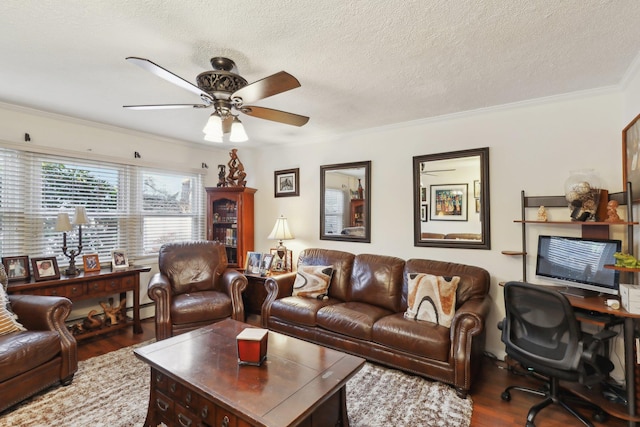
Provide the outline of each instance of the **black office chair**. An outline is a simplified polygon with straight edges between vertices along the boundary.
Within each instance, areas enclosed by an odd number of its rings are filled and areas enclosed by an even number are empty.
[[[546,399],[535,405],[528,411],[526,427],[535,427],[534,419],[538,412],[552,403],[557,403],[587,426],[594,425],[566,403],[570,400],[594,410],[594,420],[604,422],[608,415],[597,406],[560,390],[559,381],[578,382],[586,386],[597,384],[605,380],[613,369],[612,361],[598,354],[603,342],[616,336],[615,332],[605,329],[594,335],[583,333],[567,298],[551,288],[520,282],[509,282],[504,285],[505,317],[498,326],[502,331],[502,340],[505,344],[507,355],[519,363],[529,371],[547,379],[544,389],[538,390],[517,386],[510,386],[502,393],[501,398],[506,401],[511,401],[511,390],[518,390],[536,394]]]

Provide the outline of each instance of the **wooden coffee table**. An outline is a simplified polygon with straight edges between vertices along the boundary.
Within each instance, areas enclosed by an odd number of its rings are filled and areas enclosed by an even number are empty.
[[[346,382],[364,365],[364,359],[270,331],[268,335],[267,360],[259,367],[238,364],[236,342],[236,336],[249,325],[229,319],[192,332],[167,339],[135,350],[135,355],[151,366],[151,385],[149,406],[145,427],[155,427],[163,424],[167,426],[223,426],[228,427],[268,426],[349,426],[346,408]]]

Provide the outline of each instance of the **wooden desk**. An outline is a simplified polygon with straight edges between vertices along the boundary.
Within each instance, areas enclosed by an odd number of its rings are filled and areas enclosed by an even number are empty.
[[[611,415],[628,421],[628,426],[636,426],[640,419],[636,406],[636,391],[634,345],[635,341],[634,332],[634,324],[636,319],[640,319],[640,314],[632,314],[621,308],[617,310],[609,308],[605,303],[607,299],[612,299],[612,296],[598,296],[582,298],[565,294],[570,303],[573,307],[579,308],[600,313],[608,314],[623,319],[623,328],[625,371],[625,379],[627,391],[627,399],[629,403],[626,407],[624,405],[613,403],[605,399],[602,395],[599,389],[596,393],[587,390],[579,385],[575,384],[562,382],[562,386],[570,390],[576,394],[598,405],[605,411]]]
[[[24,294],[67,297],[72,301],[91,299],[110,296],[116,294],[120,294],[120,301],[126,298],[126,292],[131,291],[133,295],[133,319],[125,321],[121,324],[90,331],[74,336],[79,340],[110,332],[117,329],[132,325],[135,333],[142,333],[140,314],[140,290],[139,273],[150,271],[150,267],[141,266],[112,271],[108,269],[103,269],[98,272],[80,273],[79,275],[70,277],[66,276],[56,280],[38,281],[33,280],[27,281],[19,281],[10,283],[7,290],[9,294]]]

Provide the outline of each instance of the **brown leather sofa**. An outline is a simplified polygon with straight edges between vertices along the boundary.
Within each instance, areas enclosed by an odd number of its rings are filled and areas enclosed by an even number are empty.
[[[72,304],[70,300],[63,297],[28,295],[9,295],[13,311],[18,315],[19,322],[28,330],[15,332],[0,336],[0,412],[45,389],[58,383],[66,386],[71,383],[77,368],[77,344],[75,338],[66,328],[65,321],[71,311]]]
[[[322,249],[306,249],[299,256],[298,267],[309,265],[332,265],[334,270],[326,300],[291,296],[296,273],[272,277],[265,282],[268,294],[262,309],[263,327],[363,357],[369,360],[453,385],[460,396],[465,397],[472,386],[472,380],[479,368],[485,344],[485,320],[490,308],[488,293],[490,282],[489,273],[480,267],[422,259],[403,260],[396,257],[364,254],[356,255],[346,252]],[[425,321],[407,319],[403,316],[407,308],[408,273],[427,273],[439,276],[460,276],[456,296],[456,310],[450,328]]]
[[[210,241],[195,241],[164,244],[159,251],[159,272],[152,276],[148,285],[148,296],[156,302],[155,314],[156,339],[161,340],[211,324],[227,318],[244,321],[244,307],[241,294],[247,285],[247,278],[236,270],[228,268],[228,264],[225,247],[222,243]]]

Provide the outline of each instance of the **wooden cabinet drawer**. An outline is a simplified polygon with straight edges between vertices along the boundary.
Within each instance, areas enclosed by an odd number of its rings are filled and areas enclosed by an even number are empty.
[[[37,290],[37,294],[49,296],[61,296],[66,297],[71,299],[80,297],[86,294],[85,289],[86,283],[82,282],[79,283],[66,285],[62,286],[48,287]]]
[[[175,411],[174,403],[172,399],[160,392],[156,390],[154,397],[154,403],[153,401],[154,408],[157,414],[161,417],[169,420],[173,419],[174,409]]]

